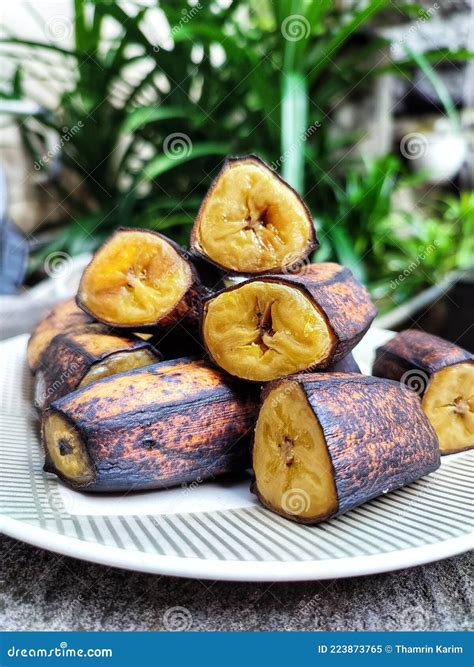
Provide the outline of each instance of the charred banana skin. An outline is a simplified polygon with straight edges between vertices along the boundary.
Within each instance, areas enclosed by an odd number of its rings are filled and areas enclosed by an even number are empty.
[[[354,373],[361,374],[361,370],[352,353],[350,353],[339,361],[332,365],[328,367],[327,372],[350,373]]]
[[[92,317],[79,309],[73,298],[68,300],[58,303],[49,314],[40,321],[33,332],[28,342],[27,351],[27,359],[30,370],[34,373],[40,365],[42,357],[51,340],[59,333],[80,328],[94,321]]]
[[[206,354],[206,350],[201,340],[200,327],[202,312],[202,302],[225,287],[221,273],[213,266],[198,258],[192,258],[191,262],[194,271],[197,272],[198,278],[195,289],[190,296],[191,311],[186,316],[166,327],[157,327],[149,342],[159,350],[164,360],[172,360],[186,357],[203,358]]]
[[[204,362],[186,358],[161,363],[105,379],[77,391],[53,403],[50,409],[60,412],[80,433],[95,471],[95,480],[82,490],[104,492],[163,488],[245,470],[249,465],[249,439],[258,414],[259,398],[255,389],[241,382],[233,380]],[[45,470],[58,474],[46,450]],[[74,486],[70,480],[63,481]]]
[[[175,326],[181,324],[191,332],[199,337],[199,332],[202,302],[206,298],[213,294],[212,290],[203,283],[195,262],[191,260],[175,242],[168,239],[169,242],[181,256],[187,260],[191,270],[192,278],[191,284],[185,295],[172,311],[160,320],[156,326],[160,329],[165,330]],[[156,327],[146,327],[150,331],[156,329]]]
[[[135,337],[131,334],[128,336],[111,334],[107,328],[97,324],[91,324],[76,331],[71,331],[55,336],[43,355],[40,368],[37,370],[34,381],[34,404],[40,410],[47,408],[51,403],[77,389],[81,381],[94,364],[104,360],[112,354],[142,350],[147,350],[155,356],[158,362],[160,356],[156,349],[147,342]]]
[[[399,381],[405,373],[411,370],[417,370],[429,376],[436,372],[454,364],[466,362],[474,363],[474,355],[455,344],[433,335],[417,330],[407,330],[400,333],[376,350],[376,355],[373,367],[373,375]]]
[[[339,373],[314,373],[293,375],[301,385],[322,429],[333,468],[338,500],[337,512],[315,520],[292,516],[293,520],[301,523],[312,524],[340,515],[380,495],[407,485],[436,470],[441,465],[437,436],[422,410],[416,395],[401,388],[398,383],[378,378]],[[254,484],[252,490],[265,506],[265,501]],[[270,384],[262,394],[276,387],[283,379]]]
[[[408,330],[400,333],[377,350],[373,371],[374,375],[401,381],[406,387],[415,391],[421,399],[421,405],[437,432],[441,454],[446,455],[474,448],[472,412],[470,408],[473,386],[472,381],[474,370],[474,356],[467,351],[450,342],[418,330]],[[462,378],[450,386],[449,379],[454,377],[460,372]]]
[[[189,322],[181,322],[171,328],[166,330],[158,330],[149,340],[151,345],[159,350],[163,360],[173,360],[185,357],[204,358],[207,353],[200,339],[199,330],[196,330],[194,326],[189,326]]]
[[[377,313],[376,309],[366,288],[357,281],[349,269],[335,263],[308,264],[300,274],[290,275],[267,275],[249,278],[246,282],[266,282],[287,285],[301,290],[322,311],[335,339],[331,356],[323,363],[312,366],[308,371],[327,368],[334,365],[344,359],[360,341],[368,330]],[[205,312],[207,302],[218,294],[239,288],[243,283],[237,283],[203,300],[203,312]],[[204,317],[202,317],[201,338],[205,340],[203,326]],[[208,354],[212,357],[208,348]]]
[[[355,279],[351,271],[347,268],[335,263],[310,264],[299,274],[284,277],[289,284],[293,284],[303,290],[323,312],[336,338],[336,344],[331,361],[332,365],[341,360],[353,349],[366,333],[377,313],[376,309],[366,288]]]
[[[174,358],[194,355],[195,351],[190,339],[194,337],[194,342],[198,344],[202,351],[203,347],[200,343],[200,331],[203,302],[213,296],[220,290],[224,288],[224,283],[222,275],[214,266],[197,257],[187,255],[174,241],[170,241],[171,245],[182,255],[186,258],[190,266],[193,278],[193,282],[186,295],[183,304],[178,304],[177,309],[159,323],[157,335],[177,332],[178,341],[186,339],[191,346],[190,352],[183,347],[181,354],[174,354]]]
[[[422,411],[416,396],[401,389],[398,384],[366,376],[354,379],[333,376],[326,389],[327,400],[319,401],[319,392],[324,388],[324,379],[304,381],[304,390],[324,432],[334,471],[339,504],[338,515],[343,513],[381,494],[404,486],[437,469],[441,465],[436,434]],[[348,413],[343,396],[349,397],[351,409]]]

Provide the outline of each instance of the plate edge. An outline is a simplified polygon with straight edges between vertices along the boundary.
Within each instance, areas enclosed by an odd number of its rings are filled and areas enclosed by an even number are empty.
[[[239,561],[184,558],[124,550],[95,543],[92,551],[87,545],[91,544],[69,536],[59,535],[28,524],[26,532],[21,530],[26,524],[1,515],[0,520],[0,533],[27,543],[33,546],[74,558],[102,565],[152,574],[198,579],[249,582],[281,582],[335,579],[378,574],[426,564],[464,553],[474,548],[474,533],[451,538],[445,541],[397,551],[381,554],[314,561]]]

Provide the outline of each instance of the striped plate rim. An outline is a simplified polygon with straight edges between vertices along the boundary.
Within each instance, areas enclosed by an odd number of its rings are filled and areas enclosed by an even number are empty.
[[[444,458],[439,470],[409,486],[376,499],[334,520],[315,526],[302,526],[291,523],[258,506],[212,511],[139,516],[90,516],[69,514],[62,501],[57,480],[42,473],[42,457],[38,442],[37,425],[32,416],[29,399],[29,376],[25,363],[25,335],[1,343],[6,362],[0,373],[0,529],[8,535],[65,554],[110,565],[166,574],[215,579],[266,580],[292,580],[314,578],[333,578],[386,571],[450,556],[473,547],[473,507],[474,451]]]

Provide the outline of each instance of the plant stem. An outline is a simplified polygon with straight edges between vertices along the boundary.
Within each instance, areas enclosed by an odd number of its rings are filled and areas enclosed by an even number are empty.
[[[305,136],[307,125],[308,107],[306,78],[301,74],[296,72],[282,73],[281,135],[281,153],[282,175],[298,192],[303,193],[304,188]]]

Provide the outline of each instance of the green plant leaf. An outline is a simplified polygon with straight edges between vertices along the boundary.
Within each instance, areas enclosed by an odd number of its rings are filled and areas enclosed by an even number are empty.
[[[325,69],[331,64],[333,58],[337,52],[349,37],[389,4],[389,0],[370,0],[364,9],[354,13],[350,21],[346,25],[341,25],[332,37],[327,42],[320,52],[316,61],[310,68],[309,77],[313,80]]]
[[[142,128],[148,124],[163,120],[168,120],[178,118],[184,118],[188,117],[188,113],[186,109],[174,106],[156,106],[143,106],[132,110],[125,119],[121,131],[126,133],[135,131]]]
[[[303,75],[293,72],[283,73],[282,87],[283,85],[281,127],[281,143],[282,149],[281,160],[283,177],[301,194],[304,189],[304,172],[306,133],[308,124],[307,119],[308,107],[306,81]]]
[[[331,117],[334,107],[356,87],[362,94],[378,75],[392,71],[408,77],[418,65],[412,57],[377,66],[377,51],[388,43],[366,29],[362,39],[350,39],[382,9],[397,15],[390,2],[367,0],[338,4],[325,0],[234,0],[228,8],[219,3],[203,3],[188,21],[181,3],[124,3],[107,0],[75,0],[75,47],[71,49],[14,38],[0,42],[2,54],[11,64],[0,95],[18,99],[31,95],[20,76],[11,74],[23,57],[25,78],[35,77],[36,91],[51,83],[66,92],[45,114],[19,124],[22,139],[32,161],[47,153],[52,130],[56,131],[55,143],[62,143],[59,157],[64,169],[48,182],[48,192],[66,205],[54,240],[56,249],[75,252],[93,248],[119,225],[158,228],[181,243],[187,243],[190,226],[211,179],[227,153],[254,153],[283,167],[283,175],[302,192],[316,219],[322,247],[316,254],[317,259],[344,261],[383,301],[383,308],[407,298],[428,282],[457,266],[467,266],[472,252],[473,222],[466,203],[454,197],[449,202],[439,201],[436,210],[398,211],[396,194],[400,187],[416,188],[426,180],[424,174],[408,175],[393,155],[364,161],[355,155],[354,147],[361,133],[337,131]],[[436,248],[395,292],[389,283],[434,239],[440,241]],[[147,30],[157,6],[173,29],[169,47]],[[466,50],[439,49],[423,54],[429,64],[445,58],[466,60],[474,55]],[[293,16],[304,18],[302,39],[293,41],[283,38],[283,20]],[[173,134],[189,137],[189,145],[180,151],[165,153],[164,142]],[[308,121],[322,123],[309,137]],[[219,64],[214,60],[220,44],[224,53]],[[64,139],[64,128],[81,128]],[[110,39],[109,26],[116,34]]]
[[[340,263],[350,268],[355,277],[361,282],[366,284],[367,280],[367,275],[364,264],[363,258],[355,252],[353,239],[349,235],[342,224],[337,223],[328,230],[328,234],[331,238],[332,246]]]
[[[411,58],[419,67],[432,85],[442,104],[455,130],[460,130],[461,126],[459,117],[454,103],[449,92],[444,83],[421,52],[417,52],[407,45],[404,46],[405,50]]]
[[[154,179],[168,171],[197,158],[213,155],[227,155],[230,150],[230,144],[206,143],[202,143],[189,146],[182,151],[174,156],[169,156],[165,154],[158,156],[145,166],[143,175],[146,180],[150,180]]]

